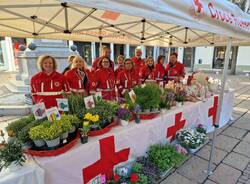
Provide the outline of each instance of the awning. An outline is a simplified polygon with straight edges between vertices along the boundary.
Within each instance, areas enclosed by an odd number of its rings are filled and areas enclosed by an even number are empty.
[[[165,47],[174,46],[193,46],[216,45],[225,45],[227,41],[228,37],[232,37],[233,44],[242,45],[249,45],[250,41],[250,16],[242,11],[235,5],[225,0],[184,0],[180,1],[172,0],[149,0],[151,1],[139,0],[71,0],[60,1],[52,0],[24,0],[2,0],[0,3],[0,36],[22,37],[35,38],[57,39],[100,42],[99,41],[126,44],[126,43],[138,45],[156,45]]]

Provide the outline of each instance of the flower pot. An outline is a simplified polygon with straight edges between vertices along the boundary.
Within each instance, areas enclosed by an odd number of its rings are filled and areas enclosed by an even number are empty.
[[[202,143],[201,145],[194,149],[190,148],[188,148],[188,152],[192,154],[196,153],[199,149],[200,150],[203,145]]]
[[[151,109],[151,112],[155,112],[153,113],[158,112],[159,112],[158,108],[155,108]]]
[[[68,132],[70,133],[74,133],[76,129],[76,126],[74,125],[72,125],[72,127],[70,131]]]
[[[64,132],[60,137],[60,139],[66,139],[68,136],[68,132]]]
[[[46,140],[46,143],[49,148],[53,148],[58,146],[60,143],[60,137],[58,137],[52,140]]]
[[[81,143],[84,144],[88,142],[88,136],[81,136]]]
[[[183,106],[183,102],[177,102],[176,105],[178,107],[182,107]]]
[[[100,124],[101,128],[104,128],[109,124],[108,120],[102,120]],[[94,129],[96,130],[100,129],[99,128],[100,127],[96,127],[99,129]]]
[[[136,114],[135,119],[135,123],[138,123],[136,124],[140,123],[141,119],[140,120],[140,115],[138,114]]]
[[[27,141],[29,142],[26,142],[22,144],[22,148],[25,150],[29,149],[33,146],[33,142],[31,141]],[[45,140],[44,143],[45,145]]]
[[[39,140],[35,140],[33,141],[36,147],[41,147],[45,145],[45,141],[41,139]]]
[[[93,124],[91,125],[90,126],[90,131],[94,131],[99,130],[99,126],[94,124]]]
[[[147,114],[150,113],[150,109],[144,109],[143,112]]]
[[[7,142],[10,143],[16,140],[16,137],[14,136],[12,137],[8,137]]]
[[[123,126],[127,126],[128,125],[128,121],[126,120],[121,120],[121,125]]]

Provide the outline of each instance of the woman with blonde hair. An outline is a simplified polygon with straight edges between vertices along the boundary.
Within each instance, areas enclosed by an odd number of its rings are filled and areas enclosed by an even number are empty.
[[[147,57],[146,61],[146,65],[141,69],[140,73],[141,83],[143,84],[145,82],[154,82],[155,80],[155,73],[154,62],[153,57],[149,56],[150,57]]]
[[[122,71],[124,70],[124,56],[123,55],[119,55],[117,58],[118,67],[115,71],[115,78],[117,78],[118,74]]]
[[[68,71],[64,74],[69,84],[70,89],[73,93],[85,96],[88,95],[89,89],[90,80],[91,74],[87,67],[87,65],[85,61],[82,57],[78,56],[77,56],[72,60],[71,70]]]
[[[38,58],[38,66],[40,69],[42,71],[34,75],[31,79],[30,83],[31,93],[34,103],[44,102],[46,108],[50,108],[58,105],[56,99],[59,98],[63,98],[63,92],[67,92],[66,93],[70,92],[68,84],[65,77],[63,75],[56,71],[57,66],[56,64],[56,60],[51,56],[47,55],[43,55]]]

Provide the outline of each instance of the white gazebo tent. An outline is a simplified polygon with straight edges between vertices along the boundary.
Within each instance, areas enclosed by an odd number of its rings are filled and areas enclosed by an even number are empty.
[[[149,1],[141,0],[87,0],[83,1],[79,0],[67,0],[63,1],[51,0],[24,0],[2,0],[0,3],[0,36],[22,37],[35,38],[58,39],[84,41],[103,41],[107,42],[151,45],[155,45],[165,47],[218,45],[227,45],[222,81],[222,88],[219,97],[219,106],[217,114],[216,123],[218,125],[220,116],[224,89],[229,61],[230,50],[232,45],[245,45],[249,44],[250,38],[250,16],[242,11],[235,5],[225,0],[184,0],[180,1],[172,0],[153,0]],[[214,131],[212,147],[208,169],[208,174],[211,174],[211,166],[214,149],[214,139],[217,131]]]

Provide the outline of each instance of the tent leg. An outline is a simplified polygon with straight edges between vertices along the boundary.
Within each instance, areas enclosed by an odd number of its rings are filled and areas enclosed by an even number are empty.
[[[227,45],[225,57],[224,67],[222,77],[222,83],[221,90],[219,95],[219,99],[218,110],[216,115],[216,119],[215,130],[213,132],[212,144],[211,149],[208,166],[208,169],[204,172],[206,172],[208,176],[212,174],[212,165],[214,153],[215,143],[216,137],[216,133],[217,129],[219,126],[220,119],[222,108],[223,99],[224,93],[225,85],[227,78],[227,74],[229,62],[231,48],[232,46],[232,40],[233,39],[229,38]]]

